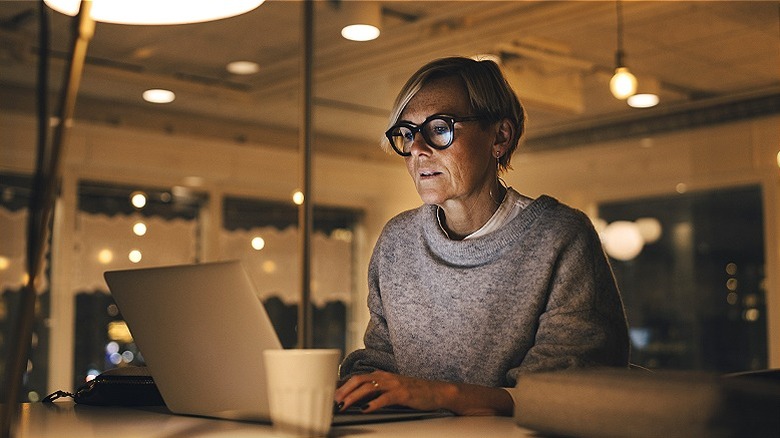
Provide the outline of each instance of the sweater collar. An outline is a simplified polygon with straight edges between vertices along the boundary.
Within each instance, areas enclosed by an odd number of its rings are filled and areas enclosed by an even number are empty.
[[[520,238],[534,222],[540,216],[549,208],[558,204],[558,200],[543,194],[520,212],[513,220],[491,233],[477,238],[462,240],[450,240],[442,229],[437,218],[437,205],[427,205],[423,206],[420,217],[422,222],[421,227],[425,244],[430,251],[447,263],[466,267],[479,265],[488,262],[500,254],[501,249]]]

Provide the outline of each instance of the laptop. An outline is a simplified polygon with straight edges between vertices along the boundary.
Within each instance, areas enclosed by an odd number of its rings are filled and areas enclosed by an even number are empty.
[[[270,412],[265,383],[263,351],[267,349],[282,349],[281,343],[248,275],[239,261],[224,262],[112,271],[104,272],[104,278],[123,317],[169,410],[177,414],[212,417],[236,420],[270,422]],[[442,412],[428,412],[390,409],[383,413],[369,414],[334,414],[334,424],[355,424],[443,416]]]

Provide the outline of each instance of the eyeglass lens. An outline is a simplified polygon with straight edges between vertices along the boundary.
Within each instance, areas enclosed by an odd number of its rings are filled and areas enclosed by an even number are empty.
[[[404,154],[410,153],[416,132],[420,132],[427,143],[432,147],[442,149],[450,146],[453,140],[453,124],[451,118],[440,118],[436,117],[428,120],[418,127],[406,126],[397,126],[391,129],[389,136],[395,149]]]

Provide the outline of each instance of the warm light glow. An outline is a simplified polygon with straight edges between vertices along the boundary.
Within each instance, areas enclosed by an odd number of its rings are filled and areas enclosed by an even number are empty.
[[[341,31],[341,35],[346,39],[354,41],[367,41],[375,39],[380,35],[380,30],[382,23],[382,11],[381,6],[378,2],[368,1],[345,1],[339,3],[340,15],[339,21],[344,25]]]
[[[678,183],[675,188],[676,190],[679,194],[683,194],[687,192],[687,185],[684,183]]]
[[[200,187],[204,185],[206,181],[207,180],[203,177],[199,176],[189,176],[182,178],[182,181],[185,186],[196,187]]]
[[[97,257],[100,264],[108,264],[112,262],[113,258],[113,252],[109,249],[104,249],[100,251],[99,252]]]
[[[277,271],[277,265],[274,261],[270,260],[266,260],[268,261],[263,262],[262,267],[263,272],[268,273],[266,274],[271,274]]]
[[[300,190],[293,192],[292,198],[293,202],[297,205],[302,205],[304,201],[304,195]]]
[[[638,218],[635,222],[643,239],[646,243],[654,243],[661,237],[662,233],[662,227],[658,219],[650,217],[646,217],[644,218]]]
[[[10,266],[10,259],[4,256],[0,256],[0,270],[5,270],[9,268]]]
[[[265,242],[263,238],[258,236],[259,237],[255,237],[251,240],[251,244],[252,248],[258,251],[263,249],[265,245]]]
[[[626,99],[636,93],[638,83],[636,77],[625,67],[618,67],[610,81],[610,89],[614,97],[622,100]]]
[[[227,64],[226,68],[228,72],[233,74],[244,75],[254,74],[259,72],[260,68],[258,64],[254,62],[248,61],[235,61]]]
[[[109,339],[119,342],[124,343],[130,343],[134,341],[127,325],[124,321],[112,321],[108,323],[107,332]],[[118,352],[118,348],[113,352],[114,354]]]
[[[635,94],[627,98],[627,104],[634,108],[649,108],[655,106],[659,103],[659,96],[655,94],[649,93],[643,93],[641,94]]]
[[[147,199],[146,195],[142,192],[135,192],[131,194],[131,204],[136,208],[140,209],[144,207],[146,205]]]
[[[616,221],[611,223],[607,226],[602,234],[602,238],[605,251],[611,257],[618,260],[625,261],[631,260],[637,256],[642,250],[644,245],[644,241],[640,233],[639,228],[634,222],[626,221]]]
[[[351,242],[353,238],[353,234],[351,230],[347,229],[335,229],[331,234],[331,238],[336,240],[340,240],[346,242]]]
[[[139,263],[142,259],[142,255],[141,251],[137,250],[131,250],[128,256],[129,260],[133,263]]]
[[[377,38],[380,34],[380,30],[375,26],[367,24],[353,24],[344,27],[341,32],[341,35],[346,39],[353,41],[369,41]]]
[[[134,234],[138,236],[143,236],[146,234],[147,230],[147,226],[142,222],[138,222],[133,225],[132,229]]]
[[[597,217],[595,218],[591,218],[591,221],[597,233],[601,234],[607,226],[607,222],[603,219]]]
[[[776,158],[778,167],[780,167],[780,153],[779,151]]]
[[[163,89],[151,89],[144,91],[142,95],[144,100],[151,103],[169,103],[175,100],[175,95],[172,91]]]
[[[109,23],[152,25],[194,23],[221,19],[246,13],[258,7],[265,0],[117,0],[93,0],[91,15],[94,20]],[[72,16],[77,14],[80,6],[80,0],[44,0],[47,5],[56,11]]]

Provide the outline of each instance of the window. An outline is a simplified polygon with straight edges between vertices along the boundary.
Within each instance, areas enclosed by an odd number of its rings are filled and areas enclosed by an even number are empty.
[[[75,319],[73,388],[77,388],[96,375],[110,368],[143,364],[143,352],[136,347],[119,310],[108,292],[102,274],[107,270],[196,263],[204,260],[203,245],[207,234],[215,232],[219,250],[210,257],[215,260],[241,260],[258,288],[258,293],[285,347],[296,345],[299,278],[297,235],[297,206],[287,203],[230,197],[223,199],[223,229],[206,228],[209,196],[181,188],[138,187],[83,181],[78,186],[78,209],[75,220],[73,263],[70,281],[74,303]],[[353,230],[361,214],[349,209],[315,207],[314,220],[312,275],[313,329],[316,347],[345,349],[347,313],[353,291]]]
[[[300,270],[297,245],[298,239],[297,223],[298,207],[290,203],[265,201],[234,197],[224,198],[224,229],[220,237],[221,259],[241,259],[252,278],[283,345],[288,348],[296,345],[297,339],[296,327],[300,292]],[[354,229],[361,216],[359,211],[342,208],[315,206],[313,214],[311,297],[313,308],[313,341],[315,347],[345,349],[347,312],[353,292]]]
[[[651,368],[698,369],[727,372],[767,368],[767,319],[764,284],[764,234],[761,189],[757,187],[745,187],[604,204],[599,206],[600,218],[611,224],[625,220],[639,225],[653,219],[660,225],[661,235],[644,244],[636,257],[622,260],[613,258],[611,262],[626,305],[632,343],[632,361]],[[609,235],[603,236],[607,253]]]
[[[191,263],[200,261],[200,213],[207,200],[204,195],[181,188],[165,189],[149,187],[133,187],[86,181],[79,184],[73,256],[76,261],[70,281],[74,292],[75,306],[74,389],[106,369],[130,365],[143,365],[143,359],[105,285],[102,272],[109,270]]]

